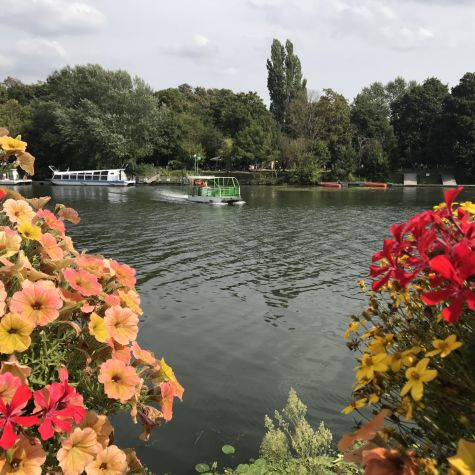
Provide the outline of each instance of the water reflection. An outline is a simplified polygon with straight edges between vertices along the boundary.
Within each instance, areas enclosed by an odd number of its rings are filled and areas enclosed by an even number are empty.
[[[363,302],[355,282],[358,278],[367,276],[370,256],[388,234],[388,224],[401,221],[442,199],[442,189],[344,190],[324,190],[308,188],[242,187],[244,207],[216,207],[182,203],[183,188],[139,187],[125,189],[43,187],[32,189],[37,196],[52,193],[54,200],[75,207],[83,218],[80,224],[70,228],[78,248],[100,253],[128,263],[137,268],[139,289],[145,314],[141,325],[140,342],[171,362],[186,389],[184,403],[177,406],[174,421],[157,432],[151,445],[139,446],[138,453],[155,473],[192,474],[196,462],[215,459],[224,442],[237,446],[236,463],[255,456],[263,428],[263,417],[283,405],[291,385],[309,406],[310,421],[314,423],[324,418],[336,435],[348,429],[349,419],[341,415],[351,388],[354,362],[341,339],[349,315],[362,308]],[[137,445],[136,431],[126,419],[118,421],[118,443],[125,446]],[[466,192],[462,199],[472,199],[473,192]]]

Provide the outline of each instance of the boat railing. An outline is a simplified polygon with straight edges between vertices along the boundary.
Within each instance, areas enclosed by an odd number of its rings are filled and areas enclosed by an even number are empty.
[[[231,186],[229,187],[217,186],[219,187],[205,187],[201,189],[201,196],[210,197],[227,197],[240,196],[240,187]]]

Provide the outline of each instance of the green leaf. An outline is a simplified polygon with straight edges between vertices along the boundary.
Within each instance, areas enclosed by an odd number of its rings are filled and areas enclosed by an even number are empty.
[[[199,473],[203,474],[210,471],[210,468],[208,464],[202,463],[200,463],[195,466],[195,470]]]
[[[230,455],[235,453],[235,448],[232,446],[227,444],[222,447],[222,452],[227,455]]]

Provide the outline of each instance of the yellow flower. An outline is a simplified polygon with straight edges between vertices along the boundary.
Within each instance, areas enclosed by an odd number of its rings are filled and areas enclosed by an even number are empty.
[[[368,398],[368,404],[376,404],[378,403],[380,399],[380,395],[375,393],[372,393]]]
[[[454,456],[448,458],[448,462],[462,475],[473,475],[475,472],[475,442],[470,442],[464,439],[460,439],[458,443],[457,452]]]
[[[423,393],[423,383],[429,382],[437,377],[437,370],[428,370],[427,366],[429,363],[429,358],[424,358],[414,367],[408,368],[405,375],[408,380],[407,382],[401,391],[401,396],[405,396],[410,391],[412,397],[415,401],[419,401],[422,397]]]
[[[348,326],[344,334],[344,339],[347,340],[348,340],[351,333],[355,333],[361,324],[361,322],[356,322],[352,321]]]
[[[371,381],[374,377],[375,372],[383,372],[387,371],[388,367],[386,363],[388,356],[386,353],[381,353],[377,355],[372,355],[365,353],[361,359],[361,364],[357,371],[356,376],[358,380],[365,378]]]
[[[392,346],[394,338],[394,334],[389,334],[382,336],[383,337],[377,336],[370,344],[369,342],[368,348],[375,354],[381,353],[387,351],[385,350],[391,346]]]
[[[462,343],[457,341],[457,336],[453,334],[449,336],[444,340],[440,340],[436,339],[432,343],[435,350],[428,352],[425,356],[434,356],[440,354],[441,357],[444,358],[450,354],[453,351],[461,347]]]
[[[355,409],[359,409],[365,406],[367,402],[367,398],[363,398],[355,401],[352,401],[348,406],[344,408],[341,412],[346,415],[350,413]]]
[[[26,222],[22,222],[18,227],[18,230],[20,234],[27,239],[32,240],[40,241],[41,239],[41,228],[38,226]]]
[[[475,204],[474,204],[471,202],[468,201],[460,204],[460,208],[461,208],[471,214],[475,214]]]
[[[106,342],[110,337],[109,333],[106,327],[104,319],[102,318],[94,312],[90,315],[90,321],[88,326],[89,328],[89,333],[94,336],[97,341],[102,342]]]
[[[29,348],[31,341],[30,335],[34,328],[34,324],[17,314],[9,313],[2,318],[0,322],[0,353],[10,354],[14,352],[22,352]]]
[[[409,397],[405,397],[401,400],[401,404],[398,412],[401,414],[404,414],[405,419],[409,421],[412,420],[413,416],[413,406],[411,401]]]
[[[27,143],[20,140],[7,136],[3,136],[5,137],[0,137],[0,147],[7,152],[15,153],[16,152],[24,152],[26,149]]]
[[[414,363],[416,359],[415,355],[421,351],[421,347],[413,347],[409,349],[402,352],[398,352],[391,355],[391,359],[389,364],[392,371],[396,372],[400,371],[402,366],[410,366]]]

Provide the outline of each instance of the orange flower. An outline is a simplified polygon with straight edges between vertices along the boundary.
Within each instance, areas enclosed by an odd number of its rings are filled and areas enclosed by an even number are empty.
[[[18,138],[14,138],[9,136],[2,136],[0,139],[0,147],[5,151],[10,153],[25,152],[27,144],[27,142],[22,141]]]
[[[0,474],[5,475],[9,474],[22,475],[41,475],[42,471],[42,466],[46,460],[46,455],[40,443],[37,439],[29,439],[24,435],[20,433],[19,439],[13,447],[8,452],[8,459],[5,455],[5,452],[0,458]]]
[[[5,373],[10,373],[14,376],[18,377],[20,379],[22,384],[28,385],[28,378],[31,373],[31,369],[29,366],[20,364],[14,355],[10,355],[8,361],[2,361],[0,368],[0,375],[7,374]]]
[[[128,365],[130,364],[131,355],[131,351],[130,347],[126,345],[122,345],[116,342],[111,338],[107,343],[112,350],[112,354],[111,355],[113,359],[118,359],[122,361]]]
[[[19,252],[22,240],[17,232],[7,227],[2,227],[0,231],[0,255],[3,257],[11,257]]]
[[[18,222],[30,223],[35,216],[34,212],[30,205],[26,201],[22,200],[8,199],[3,203],[3,210],[6,214],[12,223],[20,223]]]
[[[142,349],[137,342],[133,342],[131,348],[132,346],[132,354],[139,364],[144,364],[155,368],[158,370],[160,366],[158,361],[153,353],[147,350]]]
[[[57,204],[56,206],[57,212],[58,215],[61,219],[66,220],[74,224],[78,224],[80,222],[80,218],[77,212],[77,211],[72,208],[65,207],[65,206],[61,204]]]
[[[102,291],[102,287],[98,281],[97,276],[94,275],[86,271],[75,271],[74,269],[68,268],[63,271],[64,277],[70,286],[84,296],[93,296],[97,295]]]
[[[61,235],[65,233],[65,226],[63,221],[58,220],[56,216],[50,211],[45,209],[41,209],[37,211],[36,216],[41,219],[43,219],[47,226],[58,231]]]
[[[136,282],[135,271],[136,270],[125,264],[121,264],[114,260],[110,260],[110,266],[115,272],[117,278],[122,285],[130,288],[134,287]]]
[[[373,417],[370,421],[355,432],[351,434],[345,433],[338,443],[338,447],[341,452],[345,452],[346,450],[351,449],[355,441],[363,440],[367,441],[371,440],[375,438],[378,431],[383,428],[384,424],[384,419],[390,415],[390,411],[386,409],[382,409],[377,415]]]
[[[10,303],[10,308],[11,312],[16,313],[38,325],[42,326],[46,325],[56,319],[59,315],[59,310],[63,304],[59,291],[52,282],[44,281],[40,281],[34,282],[26,281],[22,283],[23,290],[16,292],[12,297]]]
[[[101,451],[102,447],[97,440],[96,432],[91,428],[82,429],[77,426],[67,439],[62,441],[62,447],[57,453],[56,457],[65,475],[80,475],[88,464],[93,461],[96,455]]]
[[[64,255],[63,250],[59,247],[55,238],[52,234],[46,233],[41,236],[41,240],[42,248],[46,255],[50,258],[56,260],[63,259]]]
[[[112,399],[117,399],[121,402],[124,403],[133,397],[139,384],[140,380],[134,368],[127,365],[123,361],[116,359],[109,359],[101,365],[98,379],[104,386],[104,390],[107,396]]]
[[[398,450],[379,447],[367,451],[363,451],[363,464],[365,468],[365,475],[418,475],[418,470],[414,463],[408,455],[402,453]]]
[[[119,344],[125,345],[136,339],[138,332],[138,316],[129,309],[118,306],[114,306],[106,310],[105,315],[105,321],[106,327],[111,337]]]
[[[98,454],[97,458],[86,467],[86,475],[126,475],[128,466],[126,454],[115,445],[111,445]]]
[[[5,314],[6,308],[6,303],[7,293],[6,293],[4,285],[2,281],[0,281],[0,316],[2,316]]]
[[[0,399],[6,404],[10,403],[17,389],[22,383],[19,377],[14,376],[10,373],[0,374]]]
[[[100,277],[108,272],[107,266],[105,264],[103,259],[97,258],[92,256],[82,255],[76,259],[76,263],[79,269],[79,270],[83,270]]]
[[[113,428],[108,418],[104,415],[99,415],[94,411],[88,411],[85,417],[81,422],[79,426],[83,429],[88,427],[92,429],[96,432],[98,442],[102,445],[103,449],[107,447],[110,441],[111,435],[113,432]]]

